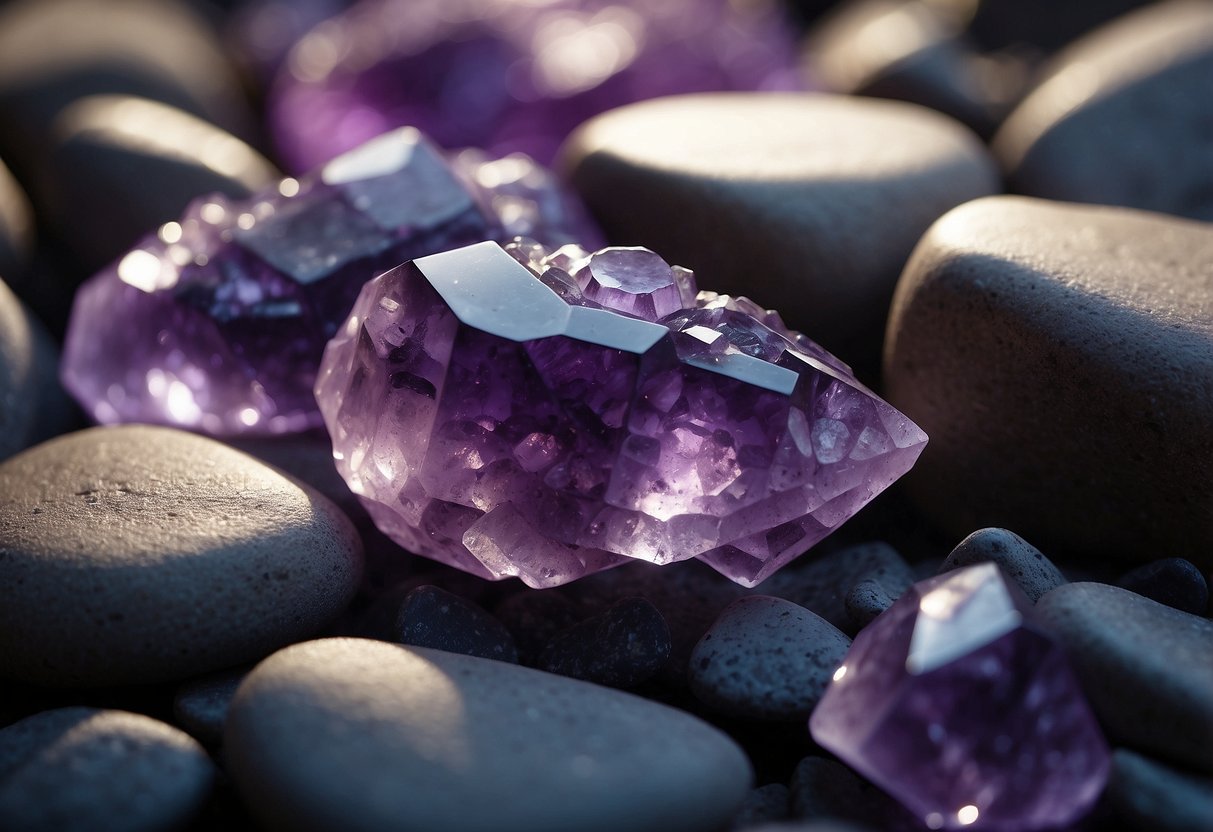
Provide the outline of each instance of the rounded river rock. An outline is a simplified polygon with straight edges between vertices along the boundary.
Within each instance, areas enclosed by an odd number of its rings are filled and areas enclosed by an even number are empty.
[[[81,431],[32,448],[0,465],[0,673],[33,683],[66,686],[94,686],[175,680],[259,658],[286,644],[308,637],[338,615],[352,597],[361,569],[361,544],[351,523],[324,497],[268,466],[212,440],[164,427],[128,426]]]
[[[727,736],[690,715],[624,693],[506,663],[438,651],[358,639],[327,639],[292,646],[263,661],[242,684],[230,709],[224,736],[230,773],[254,814],[268,827],[301,830],[492,830],[496,832],[595,832],[672,832],[723,828],[745,800],[752,775],[745,755]]]

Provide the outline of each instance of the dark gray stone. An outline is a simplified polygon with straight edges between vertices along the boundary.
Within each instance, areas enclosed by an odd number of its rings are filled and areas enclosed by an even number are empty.
[[[516,663],[519,657],[512,636],[504,625],[475,603],[435,586],[427,585],[413,588],[399,603],[389,639],[402,644],[425,647],[484,658]]]
[[[850,646],[850,639],[824,619],[802,607],[780,598],[756,595],[740,599],[725,609],[692,652],[689,671],[690,686],[696,697],[714,709],[735,716],[765,720],[803,722],[816,706]]]
[[[671,652],[670,630],[660,611],[650,602],[641,597],[620,600],[603,612],[583,621],[553,638],[540,655],[537,665],[542,670],[611,687],[627,689],[634,688],[656,676],[666,664]]]
[[[810,610],[850,636],[858,632],[859,623],[848,610],[847,599],[854,588],[865,581],[876,581],[887,596],[895,600],[914,582],[911,569],[892,547],[882,542],[872,542],[848,547],[821,555],[811,554],[778,572],[756,587],[756,593],[781,597]]]
[[[141,832],[182,828],[198,813],[209,794],[215,770],[202,748],[184,732],[148,717],[121,711],[73,707],[42,712],[0,730],[0,828],[24,832]]]
[[[1213,300],[1213,226],[1125,209],[1067,205],[1021,197],[993,197],[963,205],[937,222],[920,243],[901,280],[890,316],[885,375],[887,397],[931,436],[931,447],[903,482],[929,517],[958,537],[985,526],[1011,528],[1046,551],[1089,555],[1102,560],[1148,560],[1161,550],[1206,566],[1213,562],[1213,494],[1208,487],[1213,447]]]
[[[967,15],[968,30],[980,45],[988,49],[1045,53],[1063,46],[1092,29],[1142,5],[1148,4],[1150,0],[1043,0],[981,0],[975,3],[949,3],[959,15]]]
[[[100,95],[78,100],[65,109],[52,125],[46,164],[31,189],[41,213],[87,269],[98,270],[111,262],[163,223],[179,218],[190,201],[215,192],[239,200],[280,178],[275,168],[244,142],[189,113],[156,101],[128,96]]]
[[[717,94],[672,97],[627,106],[593,118],[572,135],[562,150],[562,165],[612,242],[651,247],[669,261],[695,270],[701,287],[752,297],[758,303],[777,307],[786,322],[863,371],[877,366],[887,308],[897,276],[916,241],[936,217],[958,204],[999,190],[997,174],[981,143],[962,125],[926,109],[904,103],[813,94]]]
[[[188,681],[178,688],[173,698],[173,718],[179,726],[207,747],[215,747],[221,744],[224,721],[231,701],[240,683],[250,670],[247,666],[236,669],[226,670]]]
[[[733,819],[731,828],[739,832],[764,824],[787,819],[790,812],[788,787],[781,783],[772,783],[751,790],[741,808]]]
[[[291,646],[262,662],[243,683],[230,710],[224,738],[229,770],[253,813],[266,827],[299,830],[482,830],[536,832],[543,830],[689,832],[726,827],[750,790],[751,767],[740,749],[725,735],[688,714],[625,693],[501,662],[368,640],[330,639]]]
[[[1205,615],[1209,605],[1209,591],[1206,577],[1194,564],[1182,558],[1165,558],[1143,565],[1124,574],[1117,583],[1121,587],[1181,611],[1197,615]]]
[[[879,580],[869,578],[861,581],[851,588],[844,601],[849,623],[849,632],[857,632],[865,627],[891,606],[897,600]]]
[[[938,574],[979,563],[990,562],[997,564],[1006,575],[1015,581],[1031,601],[1035,602],[1047,592],[1066,582],[1065,578],[1057,567],[1041,552],[1022,538],[1006,529],[987,528],[976,531],[969,535],[955,547],[939,568]]]
[[[1125,749],[1116,749],[1113,754],[1111,774],[1104,798],[1115,816],[1131,828],[1145,832],[1186,832],[1213,829],[1213,780],[1185,772]]]
[[[176,680],[255,659],[317,631],[342,611],[354,593],[362,563],[361,543],[347,517],[318,493],[254,459],[209,439],[165,427],[128,426],[83,430],[38,446],[0,464],[0,633],[0,674],[39,684],[62,686],[100,686]]]
[[[1127,206],[1206,220],[1213,220],[1213,111],[1208,102],[1213,83],[1213,4],[1199,0],[1173,0],[1152,4],[1094,31],[1062,52],[1002,126],[992,147],[1009,173],[1011,187],[1015,192],[1058,200]]]
[[[1213,621],[1184,613],[1120,588],[1098,583],[1066,583],[1044,596],[1036,605],[1037,621],[1064,646],[1090,703],[1112,740],[1185,765],[1213,771],[1210,739],[1213,735]]]
[[[520,663],[535,667],[543,650],[556,636],[577,624],[583,617],[579,606],[558,590],[542,590],[524,589],[506,598],[493,609],[494,614],[512,634],[518,649]]]
[[[807,756],[797,765],[790,782],[791,809],[793,817],[806,819],[847,821],[880,828],[885,828],[885,821],[895,813],[894,805],[889,797],[836,760],[822,757]]]

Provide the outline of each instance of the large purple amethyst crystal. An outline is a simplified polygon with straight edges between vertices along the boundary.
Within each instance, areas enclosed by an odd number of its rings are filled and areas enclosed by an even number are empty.
[[[931,829],[1038,830],[1064,827],[1088,811],[1101,793],[1110,767],[1107,745],[1060,647],[1032,626],[1032,603],[992,564],[981,564],[918,583],[858,635],[810,721],[812,738],[903,803]]]
[[[910,468],[927,440],[919,428],[856,381],[846,366],[747,299],[696,291],[692,275],[643,248],[608,248],[591,255],[571,245],[549,254],[536,244],[521,242],[506,247],[484,243],[409,262],[367,284],[344,326],[326,349],[316,389],[340,471],[382,530],[409,549],[489,579],[516,575],[533,587],[555,586],[632,558],[663,564],[696,556],[738,583],[752,586],[817,542]]]
[[[213,196],[194,201],[180,221],[167,223],[113,265],[89,280],[76,295],[62,362],[63,383],[98,422],[160,422],[220,435],[290,433],[321,424],[312,390],[323,347],[344,320],[365,281],[404,260],[480,241],[527,235],[553,245],[598,239],[575,204],[564,196],[552,175],[522,155],[493,160],[478,151],[463,151],[446,160],[416,129],[406,128],[379,137],[297,180],[289,179],[240,203]]]
[[[568,132],[593,115],[631,102],[659,96],[702,91],[800,88],[793,35],[783,18],[781,4],[772,0],[548,0],[537,3],[508,0],[364,0],[345,14],[321,24],[295,46],[269,97],[271,124],[280,154],[294,169],[303,170],[401,123],[417,125],[445,146],[478,146],[499,154],[522,151],[546,164]]]

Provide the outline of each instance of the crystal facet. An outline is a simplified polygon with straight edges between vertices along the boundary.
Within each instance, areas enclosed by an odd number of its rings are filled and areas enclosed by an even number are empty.
[[[193,202],[180,221],[167,223],[117,262],[88,281],[77,293],[61,366],[65,385],[98,422],[162,422],[220,435],[285,433],[319,425],[312,389],[323,346],[346,317],[361,286],[373,276],[408,259],[480,241],[528,235],[551,245],[595,241],[598,235],[548,172],[522,155],[493,160],[474,150],[457,153],[447,159],[415,129],[406,128],[378,137],[298,180],[289,179],[238,204],[216,195]]]
[[[699,91],[800,89],[793,30],[785,22],[780,4],[769,0],[630,0],[547,0],[521,3],[514,0],[365,0],[347,12],[318,26],[298,43],[282,70],[270,96],[271,125],[282,157],[297,170],[306,169],[382,131],[403,124],[417,125],[445,146],[477,146],[500,154],[521,151],[546,164],[568,132],[591,116],[640,99]]]
[[[1082,816],[1100,796],[1109,771],[1109,752],[1096,721],[1059,646],[1032,626],[1032,603],[992,564],[979,564],[918,583],[858,635],[809,723],[813,738],[908,807],[931,829],[1033,830],[1062,827]]]
[[[345,325],[327,347],[315,390],[342,474],[384,531],[408,548],[487,578],[517,575],[532,586],[553,586],[633,558],[663,564],[696,556],[740,584],[753,585],[809,548],[910,468],[927,441],[919,428],[860,384],[843,364],[746,299],[696,291],[693,276],[644,249],[610,248],[591,254],[569,245],[550,253],[536,243],[521,240],[506,247],[485,243],[415,260],[368,282]]]

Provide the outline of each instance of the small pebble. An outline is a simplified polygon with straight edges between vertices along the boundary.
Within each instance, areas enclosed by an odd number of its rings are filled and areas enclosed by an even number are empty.
[[[626,689],[635,688],[657,675],[669,658],[671,650],[670,630],[659,610],[643,597],[620,600],[604,612],[583,621],[555,637],[541,653],[537,665],[542,670],[611,687]]]
[[[939,568],[938,574],[982,562],[992,562],[998,565],[1005,574],[1016,582],[1030,600],[1034,603],[1047,592],[1067,582],[1060,571],[1043,553],[1019,536],[1005,529],[987,528],[976,531],[969,535],[955,547]]]
[[[790,810],[789,802],[790,798],[788,787],[781,783],[771,783],[751,790],[741,808],[733,819],[731,828],[737,832],[773,822],[788,819]]]
[[[352,597],[361,571],[362,546],[349,520],[323,496],[248,456],[207,438],[176,430],[145,425],[82,430],[32,448],[0,464],[0,526],[6,533],[0,553],[0,675],[51,686],[104,686],[178,680],[260,658],[283,645],[311,635],[340,614]]]
[[[518,653],[512,637],[504,625],[475,603],[435,586],[425,585],[413,589],[400,601],[389,636],[390,640],[403,644],[429,648],[513,663],[518,662]]]
[[[1213,638],[1213,621],[1184,613],[1128,591],[1104,584],[1084,582],[1063,585],[1045,595],[1036,605],[1037,621],[1065,647],[1085,693],[1110,739],[1165,759],[1213,772],[1210,738],[1213,734],[1213,661],[1209,661]]]
[[[727,827],[751,788],[751,769],[743,753],[726,735],[688,714],[628,694],[510,664],[439,651],[356,639],[329,639],[290,646],[261,663],[241,685],[230,711],[224,734],[229,770],[252,813],[268,828],[308,829],[533,832],[543,830],[688,832]]]
[[[865,627],[891,606],[896,600],[882,583],[875,579],[868,578],[857,583],[848,593],[844,601],[850,627],[848,631],[857,632]]]
[[[790,789],[791,810],[793,817],[814,820],[830,820],[847,821],[883,829],[886,819],[895,814],[897,810],[891,798],[861,778],[845,765],[833,759],[808,755],[798,764],[791,778]]]
[[[1196,615],[1205,615],[1209,604],[1209,590],[1206,577],[1194,564],[1182,558],[1165,558],[1139,567],[1124,574],[1117,583],[1121,587],[1181,611]]]
[[[518,650],[520,663],[535,667],[544,648],[559,634],[575,625],[583,618],[579,606],[558,590],[537,591],[528,588],[509,596],[500,602],[493,610],[495,616],[512,634]]]
[[[251,668],[243,667],[238,669],[224,670],[185,682],[176,691],[173,701],[173,717],[178,725],[205,746],[213,748],[221,744],[223,727],[229,705],[240,683]]]
[[[1111,774],[1104,798],[1117,818],[1133,829],[1145,832],[1190,832],[1213,829],[1213,781],[1190,772],[1182,771],[1126,749],[1116,749],[1113,754]]]
[[[42,712],[0,730],[0,829],[26,832],[153,832],[184,827],[201,810],[214,781],[214,767],[202,748],[184,732],[148,717],[122,711],[72,707]]]
[[[816,706],[850,646],[850,639],[824,619],[802,607],[780,598],[756,595],[740,599],[726,609],[699,642],[691,656],[689,679],[693,694],[710,707],[730,715],[766,720],[804,722]]]

